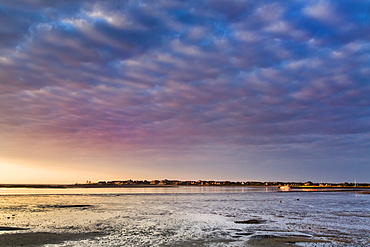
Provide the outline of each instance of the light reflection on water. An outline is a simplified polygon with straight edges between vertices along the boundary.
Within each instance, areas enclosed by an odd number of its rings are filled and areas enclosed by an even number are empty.
[[[101,188],[0,188],[0,195],[23,194],[28,194],[26,195],[35,194],[56,194],[60,195],[65,194],[150,194],[173,193],[233,193],[256,192],[275,192],[279,190],[275,187],[237,187],[229,186],[231,187],[201,186],[170,186],[168,187],[123,187]]]
[[[105,232],[104,236],[94,239],[66,242],[64,246],[184,246],[191,245],[192,241],[202,241],[207,246],[219,246],[220,241],[233,241],[229,243],[223,242],[223,246],[245,246],[250,236],[272,234],[303,234],[308,236],[321,237],[334,241],[336,245],[346,241],[354,245],[366,245],[369,240],[370,196],[345,192],[309,192],[279,193],[276,188],[246,187],[164,187],[162,188],[142,188],[46,189],[0,189],[0,220],[2,226],[21,227],[29,228],[31,232],[45,231],[56,232],[85,232],[96,231]],[[266,221],[261,224],[237,224],[233,222],[247,219],[258,219]],[[92,205],[84,207],[58,207],[61,205]]]

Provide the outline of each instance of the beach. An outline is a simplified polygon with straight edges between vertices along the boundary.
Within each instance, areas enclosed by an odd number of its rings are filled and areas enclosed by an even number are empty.
[[[36,190],[36,192],[15,190],[0,194],[1,204],[0,246],[293,246],[366,246],[369,242],[369,230],[368,221],[370,217],[370,198],[368,194],[341,192],[304,192],[282,193],[272,188],[226,188],[182,187],[178,188],[132,188],[69,190],[58,191],[54,189]]]

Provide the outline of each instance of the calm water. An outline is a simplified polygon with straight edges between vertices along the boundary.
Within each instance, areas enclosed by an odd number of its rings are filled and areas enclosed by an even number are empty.
[[[300,235],[322,239],[331,240],[333,244],[306,244],[301,246],[363,246],[370,245],[370,195],[345,192],[299,192],[285,193],[273,188],[213,187],[176,187],[174,188],[133,188],[85,189],[0,189],[0,226],[21,227],[28,228],[27,232],[70,232],[74,233],[98,231],[105,233],[97,238],[75,241],[67,241],[56,246],[246,246],[250,237],[258,235]],[[234,222],[251,219],[263,220],[262,224],[238,224]],[[60,205],[93,205],[89,207],[60,207]],[[0,234],[6,234],[10,232],[0,232]]]

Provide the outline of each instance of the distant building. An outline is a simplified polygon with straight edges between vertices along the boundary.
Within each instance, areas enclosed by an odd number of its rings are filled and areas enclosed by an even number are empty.
[[[310,181],[308,181],[303,185],[308,186],[312,186],[314,184]]]

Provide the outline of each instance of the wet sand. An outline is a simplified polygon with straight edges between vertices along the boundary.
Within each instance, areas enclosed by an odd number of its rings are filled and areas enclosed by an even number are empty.
[[[326,243],[330,244],[330,242],[328,241],[316,239],[307,238],[300,236],[283,236],[263,235],[259,235],[257,236],[252,236],[248,243],[251,246],[259,247],[268,246],[280,247],[289,246],[293,246],[297,243]]]
[[[62,233],[40,232],[27,232],[25,233],[20,232],[16,233],[0,234],[0,247],[21,246],[27,246],[34,247],[46,244],[60,244],[66,241],[73,241],[87,239],[92,239],[96,237],[103,236],[104,234],[98,232],[80,233]],[[309,237],[291,235],[287,236],[261,235],[251,236],[246,246],[255,247],[260,247],[273,246],[278,247],[293,246],[297,243],[313,243],[330,244],[330,242],[324,240],[308,238]],[[178,242],[177,241],[167,246],[206,246],[210,244],[221,244],[226,246],[234,242],[238,242],[238,240],[226,239],[197,239],[195,240],[182,241]],[[0,231],[5,231],[26,230],[26,229],[11,227],[0,227]],[[249,235],[254,233],[250,233]]]
[[[0,246],[8,247],[13,246],[29,246],[31,247],[36,246],[40,246],[46,244],[59,244],[65,241],[70,240],[78,240],[94,238],[103,235],[97,232],[85,233],[77,233],[79,234],[71,233],[60,233],[38,232],[29,232],[25,233],[18,233],[0,234]]]
[[[262,235],[258,235],[256,236],[252,236],[250,240],[242,246],[253,247],[279,247],[294,246],[298,246],[297,243],[326,244],[332,247],[331,242],[323,240],[315,239],[308,238],[300,236],[284,236]],[[220,239],[214,238],[216,239],[199,239],[184,241],[180,241],[172,243],[165,245],[166,246],[176,247],[191,246],[208,246],[212,245],[223,246],[241,246],[238,239]],[[325,244],[321,246],[326,246]]]

